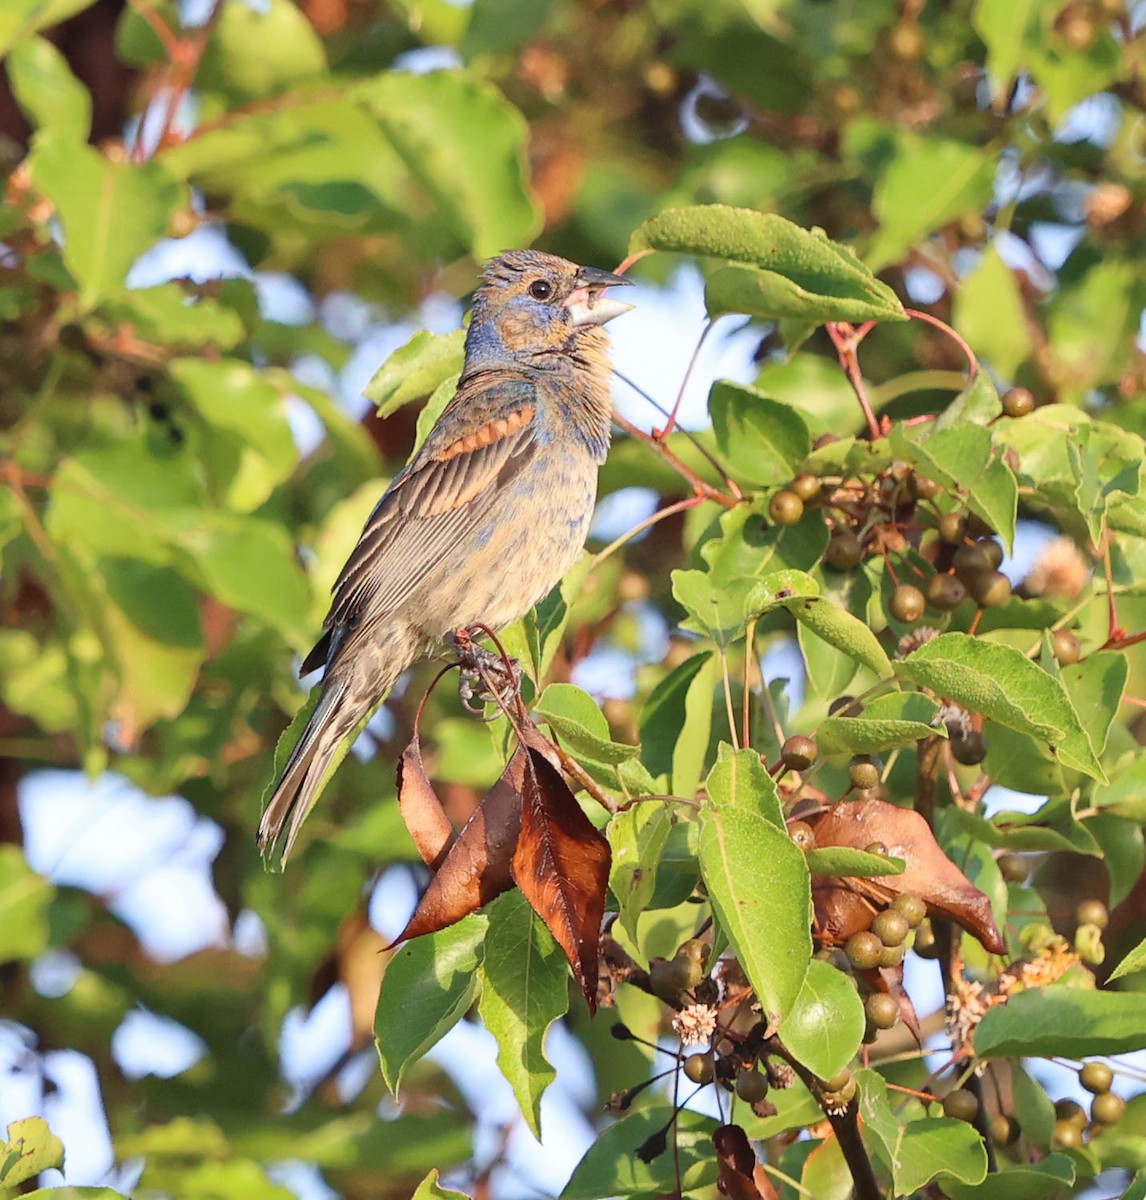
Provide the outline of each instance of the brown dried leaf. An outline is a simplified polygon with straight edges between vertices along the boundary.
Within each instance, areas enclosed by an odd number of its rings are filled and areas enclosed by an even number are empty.
[[[875,799],[836,804],[825,812],[810,818],[818,847],[839,846],[861,849],[876,841],[884,843],[890,855],[904,859],[906,867],[902,875],[840,878],[832,891],[852,891],[884,908],[900,893],[912,893],[921,897],[932,911],[953,920],[978,939],[990,953],[1004,953],[1005,947],[986,895],[973,885],[942,851],[924,818],[917,812]],[[822,895],[816,909],[817,920],[821,920]],[[824,919],[833,915],[829,905],[824,911]]]
[[[397,767],[396,784],[402,818],[423,861],[436,870],[441,866],[457,836],[429,779],[422,758],[418,734],[416,730],[414,736],[404,751]]]
[[[512,865],[522,826],[522,789],[529,762],[526,750],[518,748],[500,777],[468,820],[454,841],[406,927],[392,945],[444,928],[455,923],[514,886]]]
[[[600,932],[611,857],[607,841],[586,817],[558,769],[551,762],[552,749],[535,728],[527,727],[522,738],[530,758],[523,783],[521,831],[512,865],[514,878],[531,906],[545,922],[571,964],[591,1011],[596,1011]]]
[[[734,1125],[723,1125],[713,1132],[713,1142],[717,1154],[719,1174],[718,1189],[733,1200],[778,1200],[778,1193],[752,1150],[745,1132],[741,1127]]]
[[[869,929],[876,910],[872,903],[843,883],[821,877],[813,880],[812,895],[815,918],[814,932],[820,941],[830,946],[842,945],[852,934]]]

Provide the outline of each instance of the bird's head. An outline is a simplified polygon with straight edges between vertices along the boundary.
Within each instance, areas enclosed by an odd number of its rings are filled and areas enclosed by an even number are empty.
[[[476,294],[467,352],[468,362],[480,357],[525,358],[577,348],[580,341],[590,339],[602,325],[633,307],[605,294],[605,288],[630,284],[632,280],[597,268],[583,267],[562,258],[534,250],[511,251],[489,261],[483,273],[483,281]]]

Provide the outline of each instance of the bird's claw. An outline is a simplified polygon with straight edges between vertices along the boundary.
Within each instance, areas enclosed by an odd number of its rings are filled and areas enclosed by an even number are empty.
[[[448,639],[457,653],[460,668],[459,697],[464,708],[473,715],[483,715],[485,703],[497,702],[499,708],[508,707],[519,694],[522,672],[515,659],[507,659],[499,652],[487,649],[474,641],[468,630],[457,630]]]

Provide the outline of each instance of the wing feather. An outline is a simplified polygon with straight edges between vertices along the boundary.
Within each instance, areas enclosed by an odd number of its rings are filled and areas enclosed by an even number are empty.
[[[440,420],[421,449],[393,482],[370,515],[358,543],[334,585],[332,605],[324,625],[325,639],[339,656],[353,632],[355,641],[409,598],[414,589],[482,524],[500,487],[526,465],[536,451],[535,423],[536,391],[529,382],[495,377],[460,390],[451,407],[461,401],[470,419],[465,422]],[[317,646],[306,662],[313,669],[320,651]]]

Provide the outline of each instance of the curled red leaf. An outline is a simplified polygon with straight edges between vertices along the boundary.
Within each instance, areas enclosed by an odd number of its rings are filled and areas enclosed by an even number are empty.
[[[826,811],[808,819],[814,830],[817,847],[839,846],[863,849],[875,842],[882,842],[890,855],[903,859],[907,865],[902,875],[871,877],[841,877],[832,884],[817,885],[815,896],[817,924],[823,931],[830,920],[842,930],[860,911],[856,906],[826,899],[838,891],[852,892],[884,908],[903,892],[921,896],[931,912],[950,918],[970,933],[992,954],[1006,951],[987,896],[973,885],[941,849],[925,819],[917,812],[875,799],[836,804]]]
[[[733,1200],[778,1200],[778,1193],[752,1150],[745,1131],[737,1125],[722,1125],[713,1132],[713,1141],[717,1156],[719,1175],[718,1189]]]
[[[393,945],[452,925],[513,886],[512,864],[521,829],[522,811],[522,789],[529,762],[527,751],[518,748],[502,775],[486,795],[453,841],[409,922]]]
[[[536,729],[528,726],[522,736],[529,758],[522,785],[521,833],[512,862],[513,877],[535,911],[543,919],[569,961],[592,1012],[596,1010],[600,932],[611,857],[608,842],[585,815],[559,770],[551,763],[552,749]]]
[[[423,762],[418,735],[416,731],[414,737],[404,751],[397,767],[396,784],[401,815],[422,860],[436,870],[444,860],[457,835],[430,781]]]

